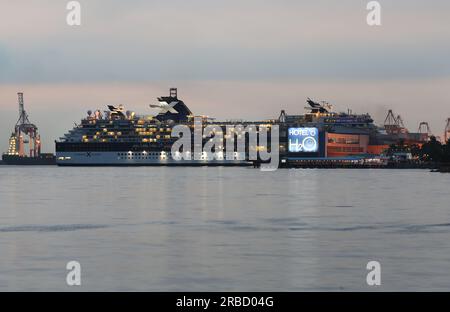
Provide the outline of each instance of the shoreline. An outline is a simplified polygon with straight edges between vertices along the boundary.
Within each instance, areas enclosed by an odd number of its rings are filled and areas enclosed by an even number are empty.
[[[381,165],[369,164],[356,164],[334,163],[325,163],[321,164],[313,163],[303,163],[301,164],[280,164],[279,169],[382,169],[386,170],[391,169],[421,169],[430,170],[433,172],[450,172],[450,167],[446,166],[442,167],[435,164],[405,164],[405,163]],[[127,166],[123,165],[92,165],[94,164],[86,165],[78,165],[74,166],[68,165],[56,165],[58,164],[44,165],[47,167],[173,167],[237,167],[260,168],[260,164],[250,164],[243,165],[223,165],[219,164],[209,165],[204,164],[200,165],[189,165],[185,164],[173,165],[163,165],[159,164],[147,165],[131,165]],[[43,166],[38,164],[8,164],[0,160],[0,166],[28,167]]]

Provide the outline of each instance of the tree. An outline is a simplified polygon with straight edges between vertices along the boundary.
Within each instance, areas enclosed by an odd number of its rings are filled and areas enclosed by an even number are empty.
[[[429,141],[423,144],[421,149],[420,152],[420,159],[424,161],[439,162],[443,161],[444,157],[444,148],[442,144],[433,136],[431,136]]]
[[[405,145],[405,141],[402,139],[401,139],[396,143],[394,143],[390,145],[386,152],[386,155],[391,156],[399,152],[409,152],[409,147]]]
[[[450,140],[449,138],[444,146],[443,144],[443,153],[442,162],[446,163],[450,163]]]
[[[421,152],[421,148],[420,146],[416,144],[412,144],[410,147],[410,150],[413,157],[417,159],[418,158],[420,158]]]

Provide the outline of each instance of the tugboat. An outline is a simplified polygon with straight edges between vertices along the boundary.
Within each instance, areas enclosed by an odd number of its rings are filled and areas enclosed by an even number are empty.
[[[9,140],[9,144],[8,151],[2,155],[3,165],[56,165],[56,159],[53,154],[41,153],[41,141],[37,126],[31,123],[24,108],[23,93],[18,93],[19,113],[19,118]],[[28,146],[29,153],[26,152],[26,146]]]

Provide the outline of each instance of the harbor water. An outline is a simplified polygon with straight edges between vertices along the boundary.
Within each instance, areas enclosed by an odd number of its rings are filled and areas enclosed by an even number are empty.
[[[73,168],[0,166],[0,291],[314,291],[450,291],[450,175],[420,170],[306,169],[265,172],[253,168],[91,167]],[[68,261],[78,261],[81,266],[81,286],[68,286],[66,281]],[[368,261],[378,261],[381,266],[381,286],[367,286]]]

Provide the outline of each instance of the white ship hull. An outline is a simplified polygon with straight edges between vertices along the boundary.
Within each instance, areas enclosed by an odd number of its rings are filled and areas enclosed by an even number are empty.
[[[184,166],[241,166],[250,165],[251,163],[247,161],[238,159],[234,160],[218,159],[207,159],[205,156],[202,160],[186,159],[174,160],[170,154],[162,152],[85,152],[56,152],[56,162],[58,166],[150,166],[154,165],[165,166],[175,166],[179,165]]]

